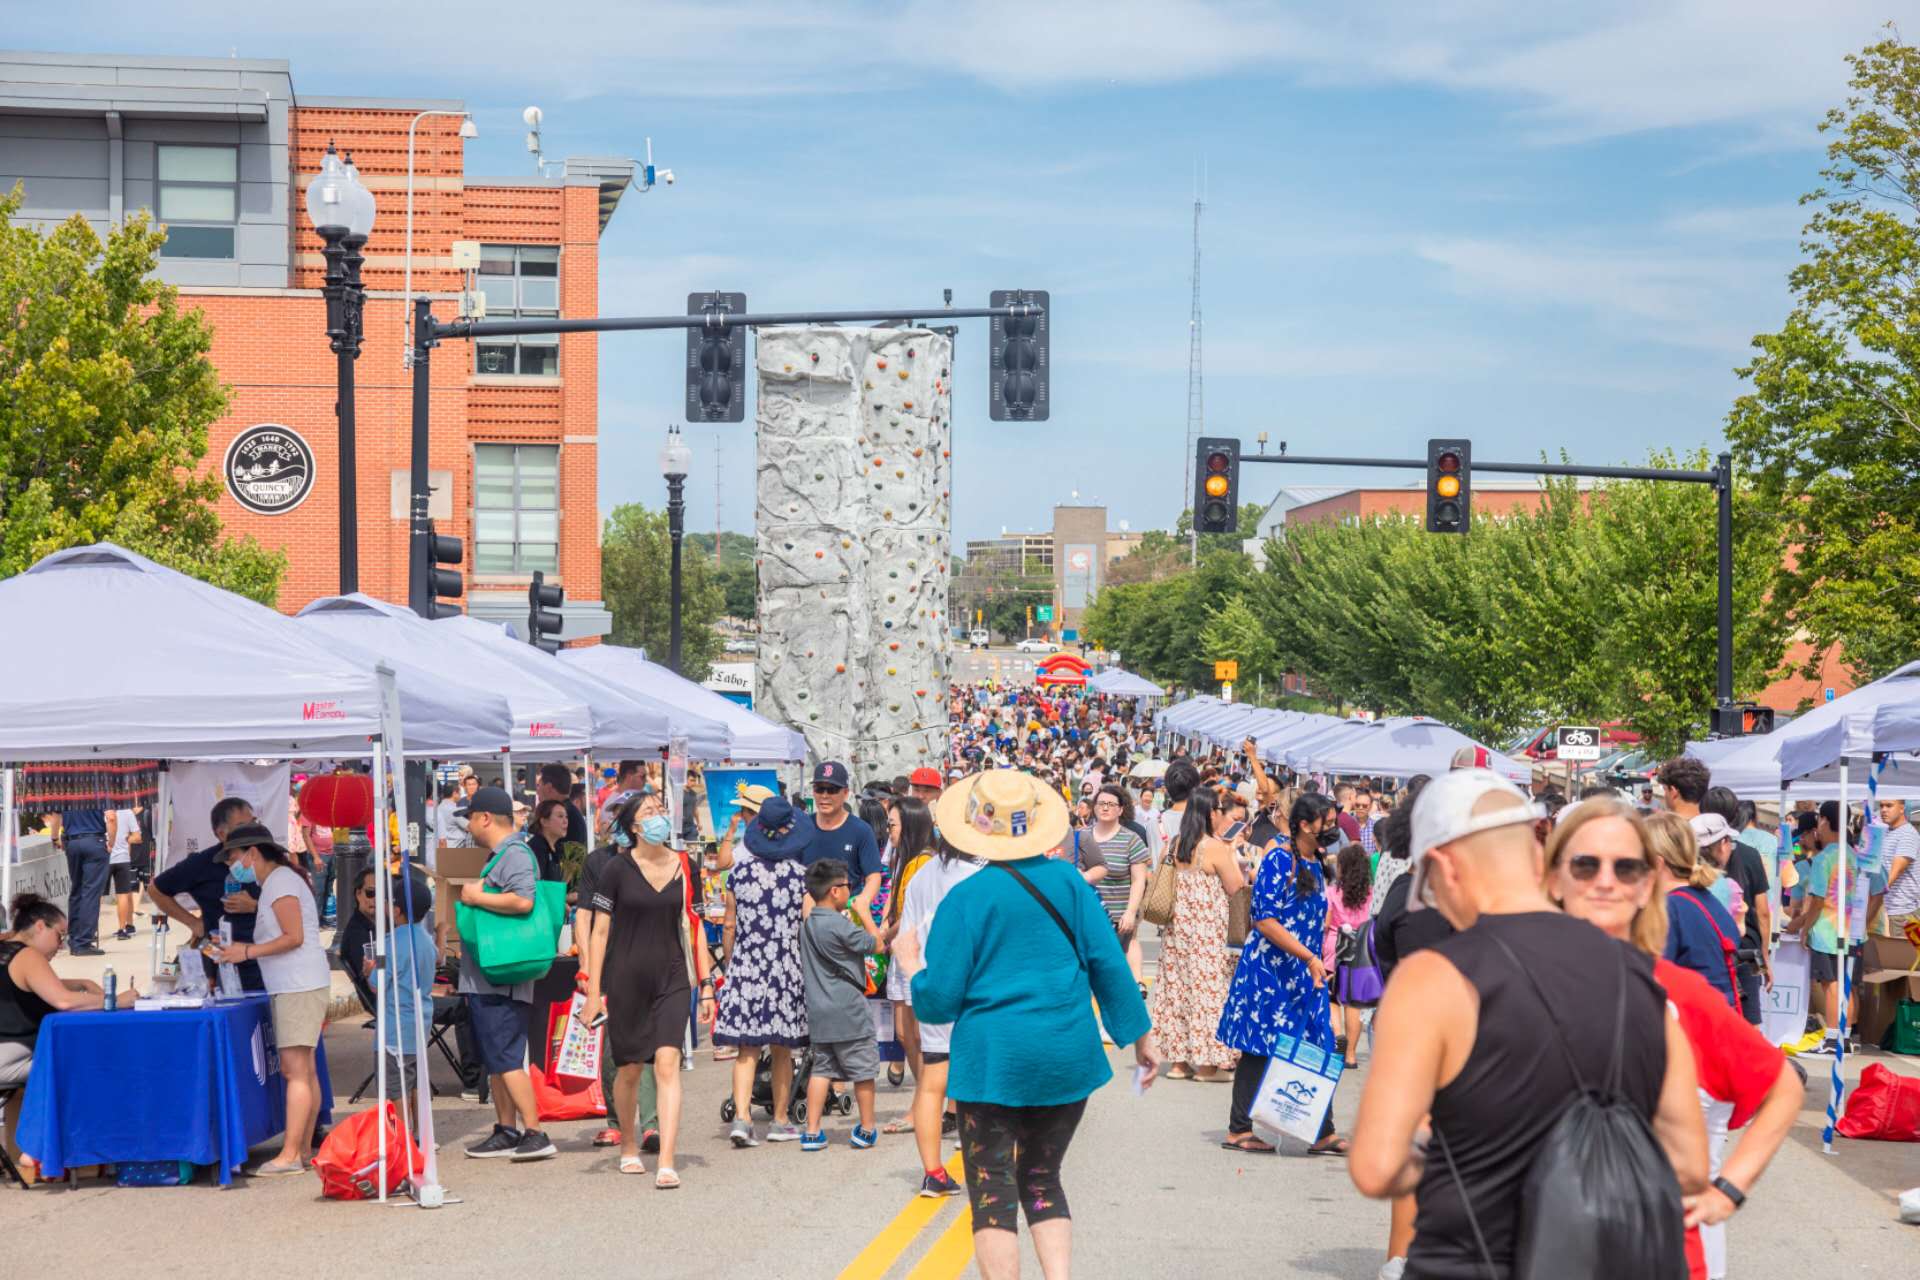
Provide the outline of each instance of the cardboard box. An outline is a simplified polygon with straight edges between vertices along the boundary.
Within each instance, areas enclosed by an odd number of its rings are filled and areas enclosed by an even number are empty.
[[[459,940],[455,922],[455,906],[460,886],[478,881],[491,855],[484,849],[472,846],[443,845],[437,847],[435,859],[436,870],[434,888],[435,910],[435,941],[439,955],[445,960],[459,955]]]
[[[1915,967],[1920,951],[1903,937],[1869,935],[1863,948],[1857,1035],[1863,1045],[1879,1045],[1895,1018],[1902,999],[1920,1001],[1920,968]]]

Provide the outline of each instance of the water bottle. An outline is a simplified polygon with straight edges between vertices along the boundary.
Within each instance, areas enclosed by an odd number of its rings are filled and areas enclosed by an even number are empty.
[[[105,1011],[117,1011],[117,979],[113,968],[109,965],[104,970],[102,977],[103,1007]]]

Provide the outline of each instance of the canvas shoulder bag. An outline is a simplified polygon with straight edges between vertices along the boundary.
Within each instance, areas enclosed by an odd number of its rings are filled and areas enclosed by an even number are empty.
[[[456,903],[456,924],[463,950],[470,954],[484,977],[494,985],[509,986],[541,978],[551,969],[557,954],[559,931],[564,918],[566,886],[563,882],[542,880],[536,883],[533,910],[524,915],[513,916]],[[501,844],[482,871],[482,892],[497,892],[484,881],[504,855],[516,847],[525,851],[538,869],[538,860],[523,834],[517,834]]]

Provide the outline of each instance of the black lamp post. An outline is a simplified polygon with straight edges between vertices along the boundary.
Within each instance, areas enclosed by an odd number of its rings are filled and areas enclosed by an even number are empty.
[[[691,451],[685,443],[677,425],[671,425],[659,455],[661,469],[668,486],[668,513],[671,550],[670,567],[670,618],[669,667],[676,674],[682,673],[682,545],[685,509],[684,486],[691,463]]]
[[[339,554],[341,595],[358,591],[357,487],[354,363],[362,346],[365,288],[361,280],[364,246],[376,220],[374,197],[359,180],[349,158],[343,162],[330,142],[319,173],[309,185],[306,200],[309,216],[324,244],[327,333],[336,358],[339,479]]]

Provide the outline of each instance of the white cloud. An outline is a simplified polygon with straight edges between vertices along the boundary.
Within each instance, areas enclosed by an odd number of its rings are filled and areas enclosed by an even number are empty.
[[[1419,247],[1417,256],[1445,271],[1448,285],[1461,295],[1528,308],[1565,309],[1589,314],[1614,336],[1727,352],[1743,350],[1754,332],[1778,321],[1782,273],[1755,259],[1699,251],[1694,247],[1618,248],[1554,241],[1483,238],[1430,239]]]
[[[340,92],[341,75],[418,83],[426,76],[479,95],[492,85],[514,85],[516,96],[694,98],[722,111],[780,96],[915,91],[936,78],[959,76],[1020,95],[1083,87],[1155,85],[1234,73],[1268,71],[1313,82],[1416,85],[1487,94],[1514,109],[1539,141],[1567,141],[1678,127],[1728,125],[1771,143],[1800,142],[1845,85],[1844,55],[1874,37],[1888,10],[1884,0],[1580,0],[1553,6],[1389,0],[1357,6],[1234,0],[855,0],[752,0],[731,4],[565,0],[533,18],[521,0],[471,0],[456,6],[336,0],[321,24],[300,7],[261,7],[252,0],[190,0],[146,10],[79,0],[14,16],[10,40],[70,48],[75,30],[111,31],[107,44],[207,54],[212,48],[182,42],[179,31],[236,33],[241,56],[296,56],[296,85],[309,94]],[[770,139],[780,132],[778,113],[765,121]]]

